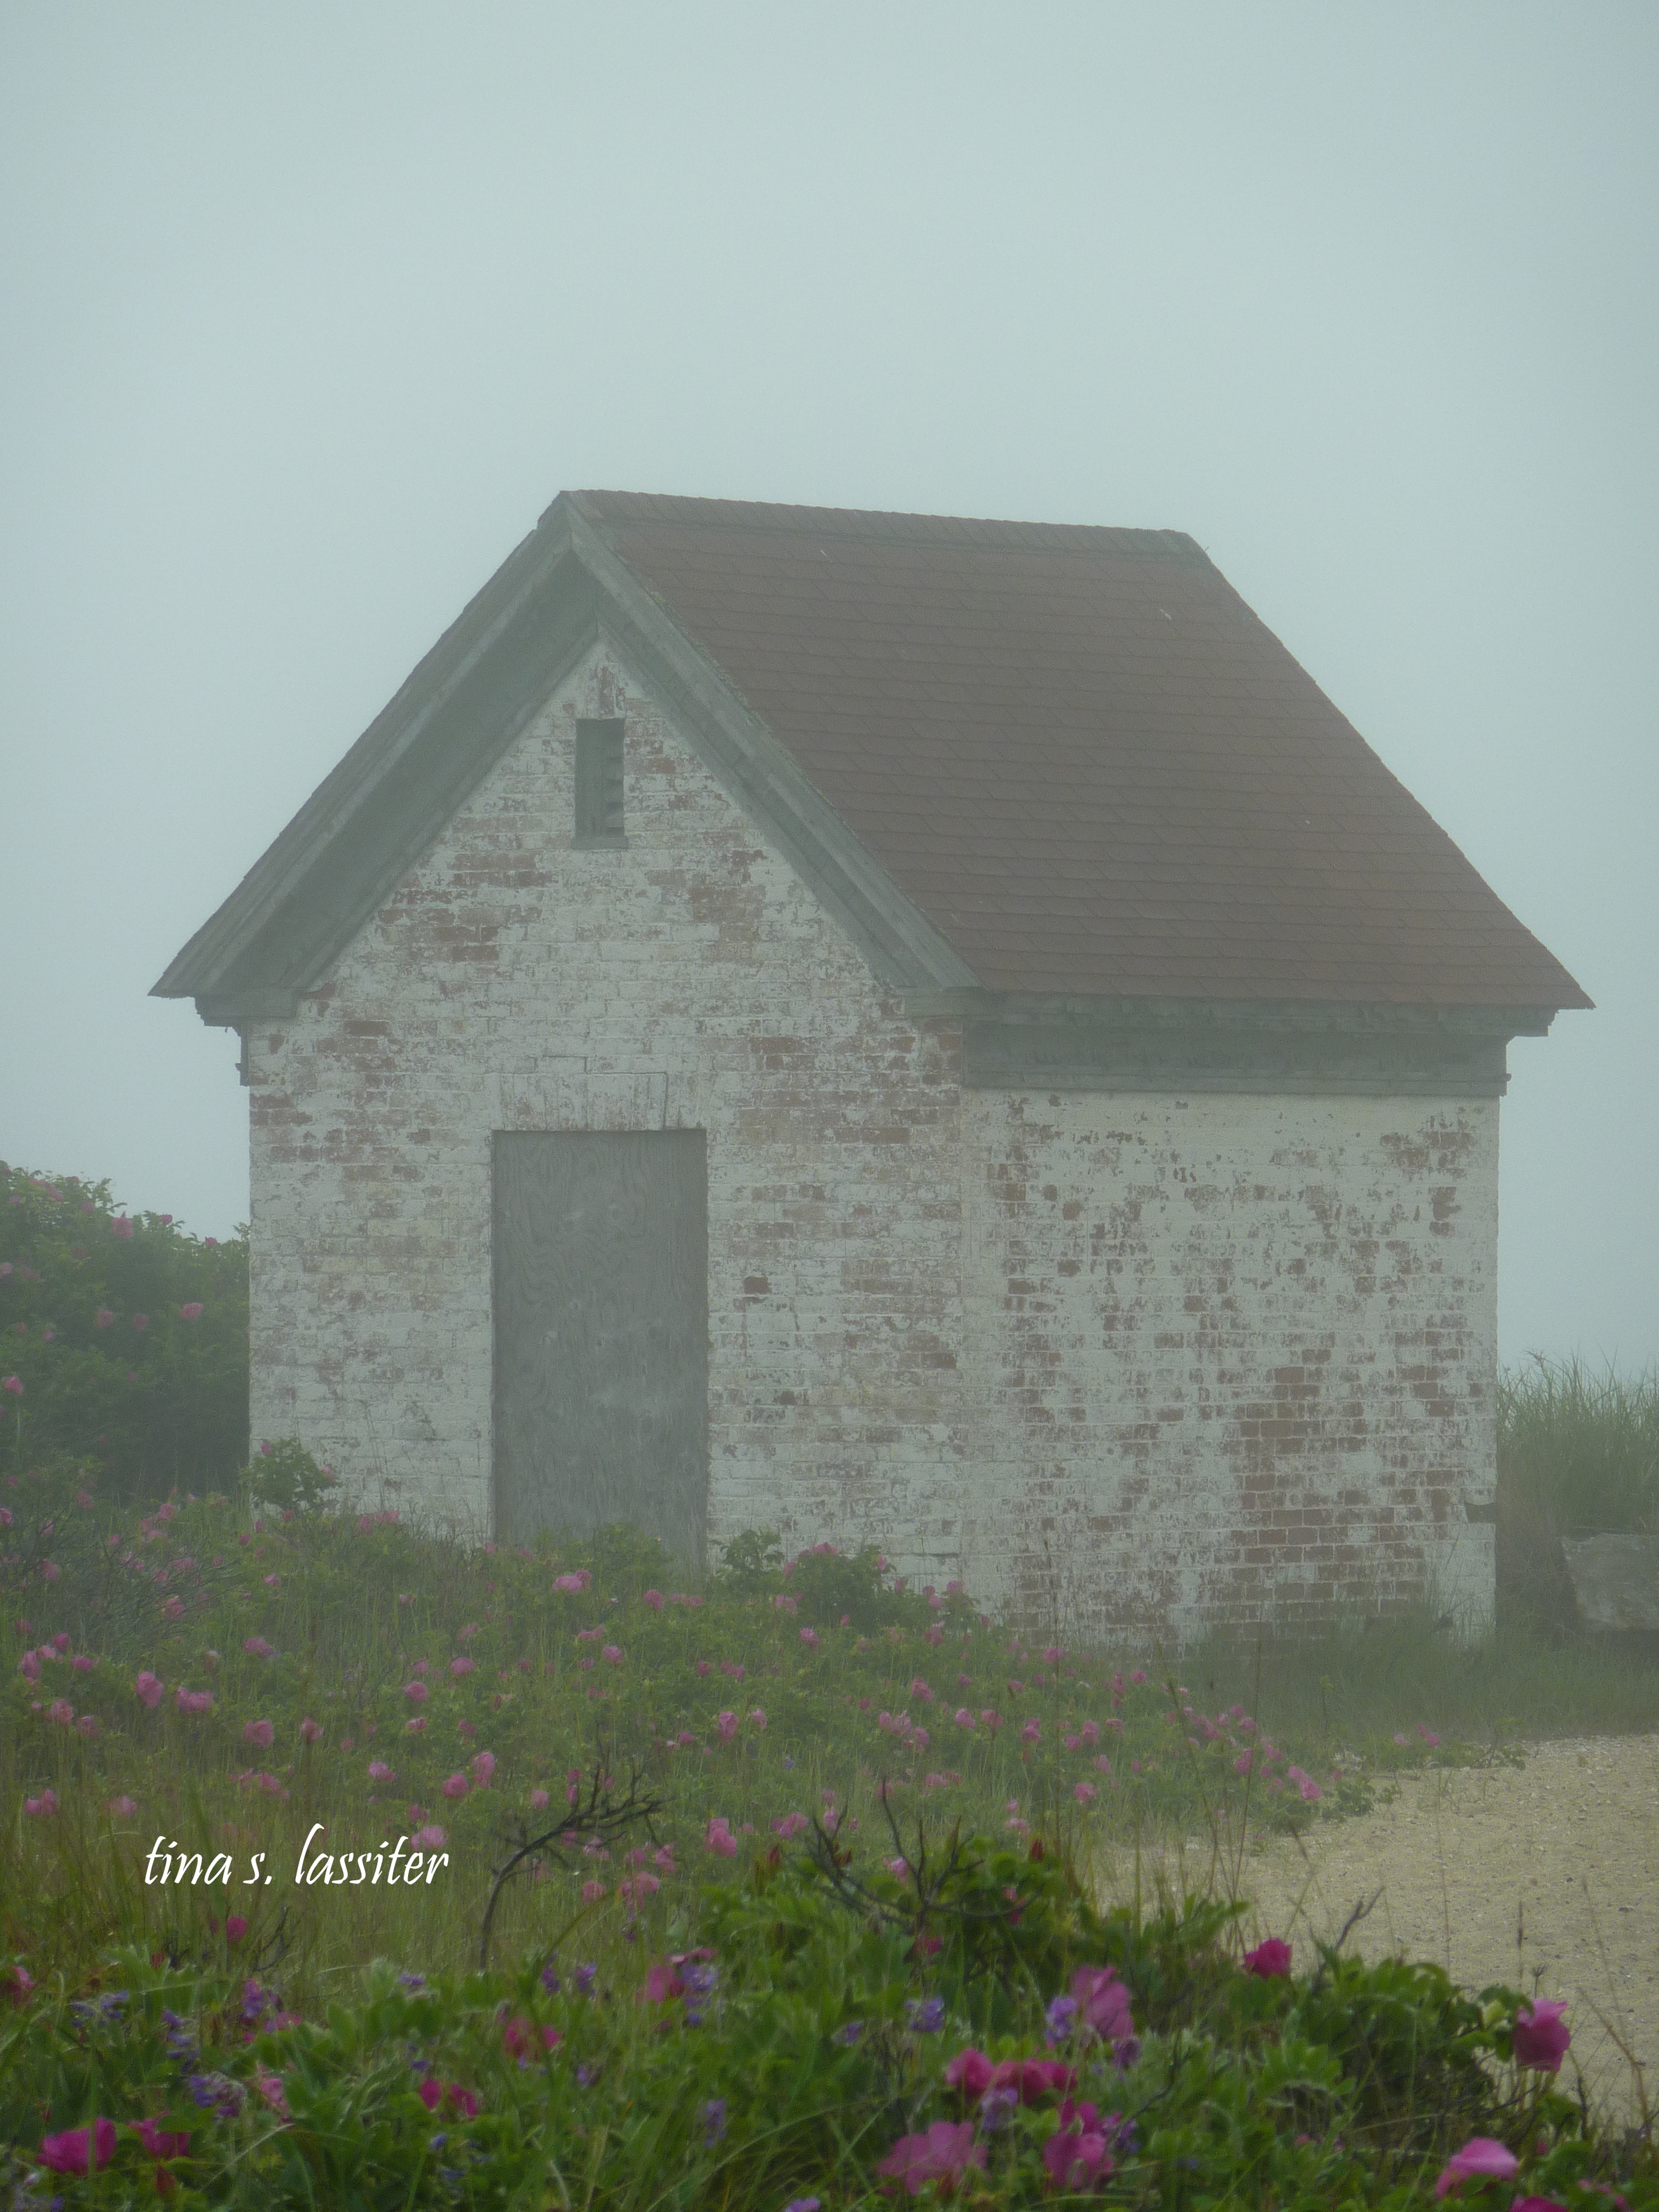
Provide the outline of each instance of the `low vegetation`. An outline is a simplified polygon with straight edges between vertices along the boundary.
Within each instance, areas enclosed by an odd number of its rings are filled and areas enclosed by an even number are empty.
[[[1556,1640],[1572,1638],[1576,1626],[1575,1601],[1562,1553],[1562,1539],[1608,1533],[1659,1534],[1659,1370],[1631,1379],[1609,1370],[1598,1376],[1575,1359],[1560,1364],[1538,1359],[1499,1378],[1498,1476],[1499,1607],[1506,1620]]]
[[[1334,1949],[1299,1980],[1282,1945],[1246,1948],[1234,1887],[1246,1829],[1340,1817],[1412,1763],[1473,1756],[1434,1706],[1366,1711],[1269,1654],[1108,1655],[1033,1642],[977,1613],[965,1592],[903,1589],[873,1554],[782,1556],[763,1533],[738,1540],[702,1588],[678,1585],[656,1547],[627,1529],[538,1552],[468,1547],[404,1527],[395,1510],[331,1513],[328,1474],[282,1444],[254,1457],[242,1492],[105,1508],[85,1468],[61,1462],[5,1479],[3,1595],[15,1656],[5,1678],[0,1899],[0,2118],[21,2202],[122,2203],[160,2186],[183,2206],[402,2204],[841,2207],[951,2189],[1008,2206],[1090,2196],[1131,2204],[1429,2204],[1439,2179],[1475,2197],[1498,2172],[1558,2203],[1582,2180],[1659,2203],[1644,2146],[1601,2128],[1553,2071],[1567,2027],[1511,1989],[1462,1995],[1431,1966],[1362,1965]],[[1144,1881],[1131,1907],[1099,1910],[1091,1854],[1107,1836],[1143,1846]],[[1196,1833],[1212,1839],[1206,1895],[1174,1894],[1158,1876],[1160,1839]],[[1448,1690],[1450,1661],[1411,1688]]]
[[[248,1455],[248,1265],[246,1241],[191,1237],[167,1214],[128,1212],[112,1201],[108,1182],[37,1175],[0,1164],[0,1476],[15,1474],[55,1454],[83,1457],[94,1465],[103,1496],[160,1499],[171,1491],[228,1486]]]
[[[528,1551],[471,1545],[406,1524],[396,1492],[339,1510],[331,1474],[291,1442],[248,1454],[245,1426],[246,1252],[122,1212],[102,1187],[8,1172],[0,1326],[0,2205],[560,2206],[565,2212],[831,2211],[951,2195],[997,2205],[1659,2207],[1651,2142],[1597,2116],[1576,2088],[1569,2020],[1513,1989],[1457,1991],[1435,1967],[1284,1947],[1243,1933],[1249,1838],[1360,1811],[1406,1768],[1515,1757],[1527,1735],[1659,1723],[1659,1668],[1511,1610],[1473,1651],[1422,1621],[1340,1623],[1292,1644],[1215,1643],[1182,1652],[1079,1648],[1060,1622],[1026,1633],[961,1591],[905,1589],[876,1553],[786,1558],[752,1531],[727,1547],[717,1572],[687,1581],[653,1544],[624,1528]],[[1587,1510],[1650,1525],[1642,1392],[1537,1383],[1504,1404],[1504,1510]],[[1544,1471],[1586,1424],[1607,1442],[1600,1473]],[[1105,1910],[1095,1864],[1109,1854],[1138,1869],[1122,1909]]]

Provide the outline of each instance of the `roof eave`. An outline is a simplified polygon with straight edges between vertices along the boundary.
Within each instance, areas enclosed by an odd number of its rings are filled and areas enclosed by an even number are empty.
[[[250,1020],[289,1018],[550,694],[603,626],[677,713],[704,762],[855,937],[880,980],[900,988],[974,987],[975,974],[872,857],[710,659],[564,494],[559,496],[232,893],[169,963],[150,995],[193,999],[204,1023],[234,1027]],[[526,667],[501,669],[516,653]]]

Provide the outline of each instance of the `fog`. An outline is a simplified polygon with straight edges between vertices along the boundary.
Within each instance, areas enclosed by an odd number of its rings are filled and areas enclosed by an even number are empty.
[[[1648,7],[768,7],[88,6],[0,8],[0,1158],[113,1181],[120,1199],[222,1236],[247,1212],[246,1109],[232,1038],[147,990],[561,486],[591,486],[1188,530],[1598,1006],[1512,1048],[1502,1134],[1501,1349],[1645,1364],[1658,1355],[1659,788],[1659,471],[1656,467],[1659,13]]]

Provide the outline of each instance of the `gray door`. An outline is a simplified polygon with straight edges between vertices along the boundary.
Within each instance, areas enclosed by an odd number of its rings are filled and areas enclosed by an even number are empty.
[[[526,1542],[540,1528],[586,1532],[622,1520],[659,1536],[679,1558],[702,1562],[707,1500],[707,1169],[704,1131],[497,1133],[494,1160],[495,1465],[497,1534],[503,1541]]]

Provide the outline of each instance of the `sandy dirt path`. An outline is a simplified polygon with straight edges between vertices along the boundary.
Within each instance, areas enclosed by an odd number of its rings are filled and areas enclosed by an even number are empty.
[[[1523,1766],[1431,1771],[1401,1778],[1397,1798],[1360,1818],[1315,1826],[1299,1840],[1278,1837],[1246,1848],[1238,1873],[1238,1893],[1254,1902],[1253,1936],[1289,1936],[1301,1971],[1313,1963],[1315,1939],[1334,1940],[1358,1902],[1376,1896],[1376,1906],[1347,1940],[1368,1958],[1398,1952],[1437,1962],[1471,1990],[1498,1981],[1569,2002],[1574,2042],[1561,2081],[1569,2087],[1576,2060],[1592,2097],[1633,2115],[1640,2094],[1618,2038],[1644,2067],[1649,2094],[1659,2106],[1659,1735],[1553,1741],[1526,1746]],[[1202,1880],[1208,1844],[1187,1846],[1187,1878]],[[1121,1860],[1103,1870],[1108,1889],[1122,1892],[1127,1869]]]

